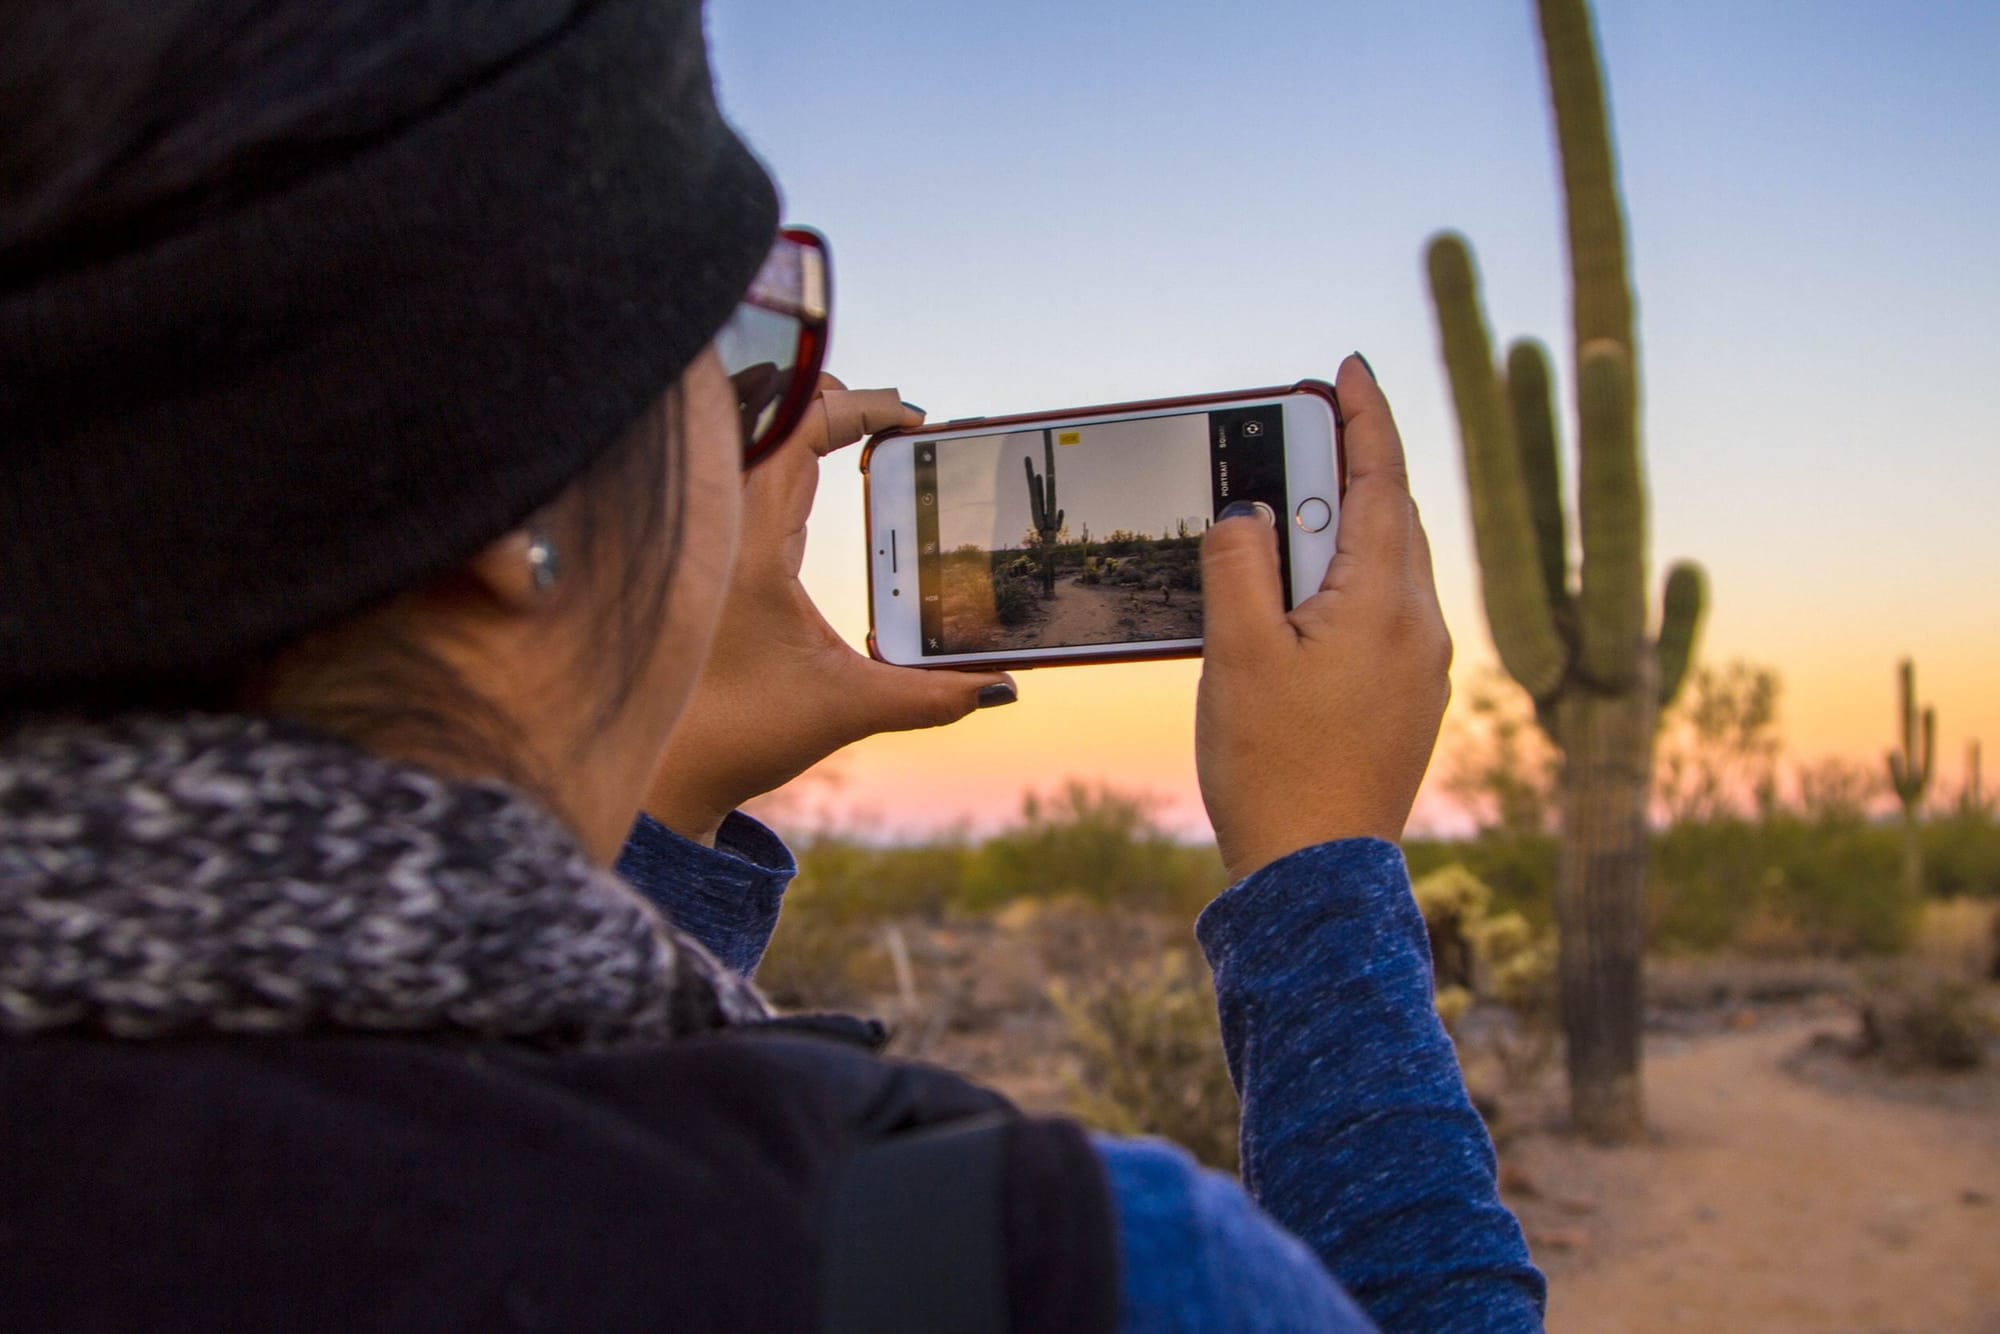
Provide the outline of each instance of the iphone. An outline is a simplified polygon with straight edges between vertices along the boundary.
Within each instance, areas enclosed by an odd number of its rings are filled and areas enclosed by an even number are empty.
[[[969,418],[877,434],[864,449],[872,655],[890,663],[923,667],[1024,667],[1198,655],[1201,645],[1200,540],[1217,516],[1234,503],[1250,504],[1276,531],[1287,607],[1317,591],[1333,554],[1344,476],[1337,406],[1331,385],[1307,379],[1292,386],[991,418]]]

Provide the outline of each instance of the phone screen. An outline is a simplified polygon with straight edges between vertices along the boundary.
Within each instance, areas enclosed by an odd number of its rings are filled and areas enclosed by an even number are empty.
[[[1080,422],[915,443],[920,641],[924,656],[1200,639],[1202,622],[1199,543],[1216,512],[1237,500],[1267,505],[1275,516],[1286,515],[1284,405],[1272,403],[1093,422]],[[1277,522],[1286,605],[1290,605],[1288,523]]]

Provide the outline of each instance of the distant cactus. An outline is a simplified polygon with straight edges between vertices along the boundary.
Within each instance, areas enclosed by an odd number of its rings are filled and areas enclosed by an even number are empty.
[[[1901,726],[1900,750],[1888,751],[1886,759],[1891,785],[1903,811],[1904,839],[1902,863],[1903,889],[1912,901],[1920,899],[1923,892],[1923,871],[1921,833],[1922,806],[1933,774],[1936,722],[1935,710],[1926,706],[1919,713],[1914,684],[1914,662],[1906,657],[1899,667]]]
[[[1041,572],[1044,598],[1052,598],[1054,594],[1055,551],[1063,525],[1064,513],[1058,507],[1053,430],[1047,428],[1042,432],[1047,473],[1046,480],[1036,474],[1031,457],[1023,457],[1033,522],[1041,554]]]
[[[1659,710],[1674,698],[1687,672],[1705,598],[1700,568],[1678,563],[1668,574],[1658,637],[1647,637],[1645,484],[1639,440],[1632,298],[1626,271],[1624,224],[1593,27],[1586,0],[1538,0],[1538,14],[1561,154],[1572,271],[1580,467],[1577,519],[1581,564],[1572,581],[1547,355],[1533,340],[1512,345],[1503,375],[1495,365],[1467,242],[1456,234],[1439,235],[1429,246],[1427,266],[1460,427],[1486,614],[1501,662],[1534,700],[1538,719],[1563,753],[1561,858],[1557,894],[1561,988],[1573,1119],[1580,1130],[1601,1142],[1630,1141],[1643,1131],[1640,1060],[1648,796]]]
[[[1991,807],[1983,786],[1981,759],[1981,744],[1976,738],[1967,743],[1965,770],[1962,780],[1959,798],[1959,812],[1963,818],[1975,820],[1985,818],[1991,814]],[[2000,927],[2000,921],[1996,921],[1996,927]]]

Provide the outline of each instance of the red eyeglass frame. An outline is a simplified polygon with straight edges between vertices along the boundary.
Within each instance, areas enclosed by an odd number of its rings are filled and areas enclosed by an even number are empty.
[[[782,227],[771,251],[740,304],[784,316],[796,322],[798,332],[790,378],[767,425],[751,439],[746,433],[742,466],[747,470],[766,458],[797,429],[816,394],[830,341],[832,285],[829,247],[823,235],[809,227]]]

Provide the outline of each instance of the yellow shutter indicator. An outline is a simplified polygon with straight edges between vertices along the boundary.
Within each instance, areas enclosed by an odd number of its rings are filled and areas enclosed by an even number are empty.
[[[1081,431],[1061,431],[1056,433],[1056,442],[1062,446],[1075,446],[1081,443]]]

